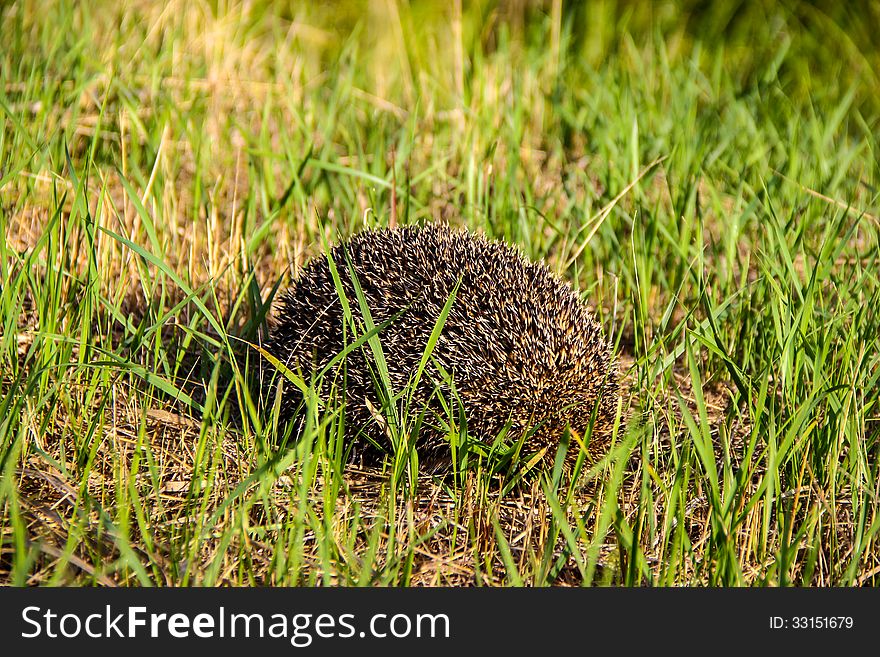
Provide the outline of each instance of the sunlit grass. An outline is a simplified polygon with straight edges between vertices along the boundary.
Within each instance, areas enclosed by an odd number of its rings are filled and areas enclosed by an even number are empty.
[[[862,8],[726,2],[696,11],[690,3],[490,4],[380,3],[114,3],[14,2],[0,14],[0,328],[0,573],[11,584],[392,584],[856,585],[878,583],[880,326],[878,160],[880,58]],[[444,474],[427,471],[406,442],[420,418],[382,373],[382,327],[352,325],[351,342],[370,353],[385,391],[385,412],[396,451],[380,468],[349,465],[342,407],[294,371],[276,373],[271,384],[303,388],[299,438],[279,419],[258,363],[272,301],[306,261],[361,228],[396,223],[446,221],[513,242],[581,290],[614,343],[627,384],[621,410],[630,415],[604,450],[577,461],[573,479],[560,463],[581,435],[538,464],[519,461],[503,435],[488,450],[472,443],[453,395],[447,402],[452,468]]]

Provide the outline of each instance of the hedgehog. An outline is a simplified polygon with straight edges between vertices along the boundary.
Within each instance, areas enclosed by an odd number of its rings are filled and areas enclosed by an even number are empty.
[[[459,422],[460,413],[448,411],[451,399],[463,413],[468,437],[490,446],[503,430],[510,445],[520,440],[526,453],[553,450],[567,429],[597,445],[610,434],[617,414],[618,380],[611,347],[594,317],[576,292],[540,262],[530,261],[512,246],[465,230],[437,224],[365,230],[308,263],[276,304],[276,319],[264,350],[308,382],[319,372],[331,370],[322,377],[320,391],[326,395],[331,386],[343,392],[346,437],[353,439],[352,454],[363,457],[391,451],[391,433],[383,409],[378,362],[368,340],[336,357],[374,325],[393,394],[409,389],[410,408],[423,413],[415,445],[420,455],[429,454],[436,460],[449,459],[448,439],[450,423]],[[301,416],[301,390],[286,380],[280,388],[280,416],[285,422]],[[263,376],[266,387],[278,392],[277,377]],[[439,330],[428,358],[422,359],[436,326]],[[368,313],[360,312],[364,300]],[[438,321],[446,308],[445,321]]]

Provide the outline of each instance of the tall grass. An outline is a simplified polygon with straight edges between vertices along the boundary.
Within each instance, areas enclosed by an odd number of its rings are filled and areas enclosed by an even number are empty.
[[[193,2],[127,3],[12,2],[0,13],[0,315],[0,573],[10,584],[197,585],[229,584],[726,585],[854,585],[878,583],[879,289],[878,282],[880,59],[869,25],[880,18],[873,4],[722,3],[425,3],[390,0],[372,3]],[[258,358],[273,300],[307,260],[362,227],[384,225],[446,220],[514,243],[582,290],[614,344],[627,384],[621,408],[630,416],[606,450],[580,459],[574,478],[566,477],[556,453],[534,463],[505,458],[505,436],[487,449],[473,443],[453,398],[448,399],[452,471],[427,472],[406,445],[418,416],[383,374],[382,327],[353,325],[349,340],[371,354],[387,396],[383,412],[398,450],[380,469],[348,464],[344,408],[294,371],[281,371],[270,383],[303,388],[299,440],[260,393]],[[369,318],[362,294],[346,300]],[[559,449],[578,449],[573,436]]]

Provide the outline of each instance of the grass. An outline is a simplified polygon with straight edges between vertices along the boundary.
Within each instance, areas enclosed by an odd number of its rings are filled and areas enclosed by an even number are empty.
[[[459,3],[385,2],[171,2],[165,3],[11,2],[0,13],[0,325],[0,581],[15,585],[335,585],[876,585],[880,577],[879,238],[880,55],[869,27],[879,20],[876,4],[740,2]],[[614,344],[625,376],[629,422],[606,451],[582,460],[581,476],[569,482],[557,468],[506,463],[468,447],[465,434],[451,475],[432,475],[399,458],[378,469],[346,465],[341,408],[310,394],[300,442],[279,450],[287,434],[253,395],[254,352],[242,347],[263,339],[273,298],[307,260],[363,226],[385,226],[393,217],[400,223],[449,221],[516,244],[582,290]],[[382,354],[380,330],[362,336],[373,354]],[[404,413],[396,427],[411,427],[418,419]]]

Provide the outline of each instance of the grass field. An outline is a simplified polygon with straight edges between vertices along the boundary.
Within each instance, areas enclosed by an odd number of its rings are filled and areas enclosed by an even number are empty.
[[[16,585],[798,585],[880,584],[880,349],[880,56],[874,27],[880,24],[877,3],[717,2],[426,2],[395,0],[320,3],[171,1],[93,3],[17,1],[0,7],[0,506],[0,582]],[[393,220],[400,223],[444,221],[508,240],[581,290],[616,347],[630,419],[606,451],[588,456],[573,481],[550,462],[499,464],[475,451],[444,475],[420,471],[407,458],[389,457],[381,469],[346,465],[338,439],[339,409],[312,401],[301,442],[279,450],[283,431],[253,393],[251,344],[265,338],[273,297],[324,244]]]

